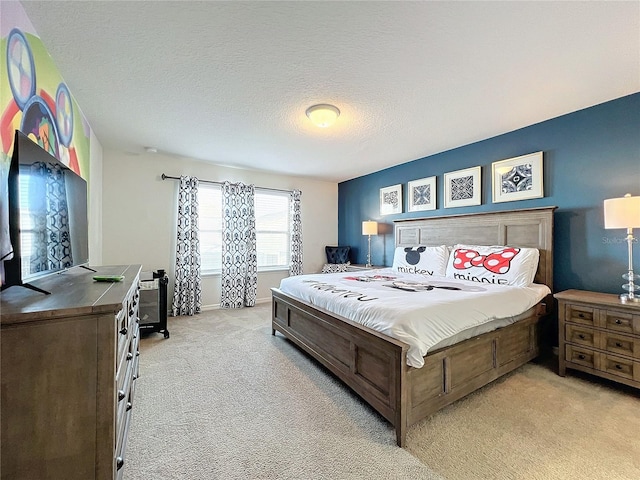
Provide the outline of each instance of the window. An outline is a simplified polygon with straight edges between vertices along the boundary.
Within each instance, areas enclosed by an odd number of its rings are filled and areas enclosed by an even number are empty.
[[[289,208],[290,196],[285,192],[278,192],[256,189],[255,202],[257,256],[258,270],[288,268],[290,255]]]
[[[290,254],[290,222],[289,218],[290,198],[288,193],[256,188],[255,196],[256,240],[258,271],[285,269],[289,268]],[[221,272],[222,244],[222,200],[221,189],[219,185],[205,184],[201,183],[199,189],[199,213],[201,264],[201,270],[203,274],[212,274]]]
[[[221,189],[219,185],[205,184],[200,183],[198,191],[199,217],[200,241],[201,265],[201,273],[206,274],[219,273],[221,270],[222,248],[222,201]]]

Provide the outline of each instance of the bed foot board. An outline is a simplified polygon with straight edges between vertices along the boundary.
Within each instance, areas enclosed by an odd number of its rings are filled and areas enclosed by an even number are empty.
[[[273,289],[272,316],[272,329],[280,332],[299,347],[321,363],[359,395],[384,417],[395,426],[401,425],[406,426],[406,410],[402,404],[406,396],[406,355],[408,348],[406,344],[354,323],[346,319],[339,319],[320,309],[313,308],[283,294],[277,289]],[[398,436],[398,444],[403,443],[406,436],[406,428],[402,427]]]
[[[424,367],[418,369],[406,366],[407,345],[399,341],[290,297],[276,289],[272,289],[272,336],[278,331],[326,367],[366,401],[395,427],[397,446],[405,447],[408,427],[536,357],[539,351],[538,325],[541,315],[533,308],[531,315],[511,325],[434,352],[426,356]]]

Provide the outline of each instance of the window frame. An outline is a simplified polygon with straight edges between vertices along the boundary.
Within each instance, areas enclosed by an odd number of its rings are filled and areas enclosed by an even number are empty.
[[[259,230],[257,218],[256,221],[256,251],[258,247],[258,237],[260,233],[273,234],[286,234],[286,264],[281,265],[257,266],[258,273],[267,272],[286,271],[290,270],[291,258],[291,197],[289,192],[266,188],[255,187],[255,199],[257,204],[258,195],[268,195],[286,197],[287,201],[287,208],[286,231],[278,230]],[[202,253],[204,245],[202,238],[202,232],[211,233],[219,232],[220,243],[222,240],[222,220],[221,216],[219,228],[202,228],[202,208],[203,204],[202,199],[199,195],[198,204],[199,202],[199,214],[200,248],[201,254],[201,276],[216,276],[221,274],[221,268],[207,268],[202,261]],[[200,189],[214,190],[218,192],[220,211],[222,210],[222,198],[221,185],[216,183],[204,184],[201,183]]]

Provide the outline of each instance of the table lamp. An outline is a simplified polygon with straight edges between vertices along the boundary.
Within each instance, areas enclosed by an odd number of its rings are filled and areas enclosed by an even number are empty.
[[[366,267],[371,267],[371,235],[378,235],[378,225],[376,221],[367,221],[362,221],[362,235],[368,235],[368,251]]]
[[[640,302],[640,298],[637,294],[640,290],[640,285],[636,285],[635,281],[640,280],[640,275],[634,274],[633,269],[633,265],[632,246],[634,241],[633,232],[633,228],[640,228],[640,196],[631,196],[631,194],[627,194],[623,197],[604,200],[604,217],[605,229],[614,229],[623,228],[627,230],[627,235],[626,239],[628,246],[628,272],[621,276],[629,282],[621,286],[627,293],[620,294],[620,299],[623,303],[628,302]]]

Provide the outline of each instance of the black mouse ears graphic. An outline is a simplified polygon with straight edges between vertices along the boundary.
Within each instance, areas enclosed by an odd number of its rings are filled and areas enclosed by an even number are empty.
[[[420,247],[406,247],[404,250],[406,254],[406,262],[410,265],[415,265],[419,263],[420,259],[420,254],[426,250],[425,245]]]

